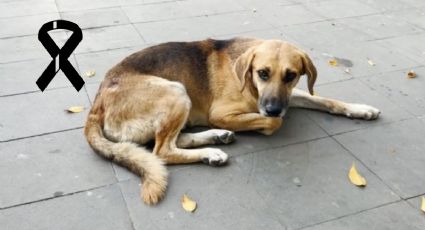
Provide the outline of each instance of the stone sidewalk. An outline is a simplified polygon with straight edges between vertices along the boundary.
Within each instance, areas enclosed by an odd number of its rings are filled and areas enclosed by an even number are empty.
[[[64,229],[306,229],[314,230],[323,229],[425,229],[425,214],[419,208],[421,198],[425,192],[425,1],[421,0],[209,0],[91,0],[0,0],[0,228],[9,230]],[[144,206],[139,197],[140,178],[94,154],[85,141],[82,130],[87,113],[69,114],[63,111],[70,106],[79,105],[89,108],[99,84],[108,68],[130,53],[156,43],[167,41],[204,39],[208,37],[229,38],[234,36],[250,36],[288,40],[306,50],[313,59],[319,73],[316,91],[320,95],[369,104],[381,109],[383,115],[375,121],[352,120],[314,111],[292,109],[289,113],[281,130],[271,137],[250,133],[239,133],[235,144],[220,147],[231,155],[229,166],[217,168],[199,164],[170,167],[169,187],[165,199],[155,207]],[[75,22],[83,28],[84,38],[69,60],[81,71],[96,70],[96,77],[86,78],[85,88],[77,94],[63,74],[58,75],[44,93],[39,92],[35,82],[51,59],[37,39],[38,30],[45,22],[60,18]],[[347,171],[354,161],[369,183],[364,189],[353,186],[347,179]],[[198,209],[192,214],[181,209],[180,198],[185,193],[198,202]],[[51,34],[59,42],[64,43],[69,33],[58,31]],[[414,70],[419,76],[414,79],[405,78],[408,70]],[[340,63],[335,67],[327,63],[335,57]],[[304,80],[300,85],[305,88]]]

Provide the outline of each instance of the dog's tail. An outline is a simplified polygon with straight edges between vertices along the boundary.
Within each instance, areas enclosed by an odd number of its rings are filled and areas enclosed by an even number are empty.
[[[167,184],[167,171],[162,160],[155,155],[140,147],[135,144],[126,142],[116,143],[109,140],[104,136],[102,128],[103,126],[103,117],[99,114],[102,114],[99,108],[96,108],[96,102],[88,116],[85,128],[85,134],[89,144],[98,154],[119,164],[129,169],[135,173],[143,177],[143,183],[141,193],[142,198],[144,202],[151,205],[157,203],[164,195]]]

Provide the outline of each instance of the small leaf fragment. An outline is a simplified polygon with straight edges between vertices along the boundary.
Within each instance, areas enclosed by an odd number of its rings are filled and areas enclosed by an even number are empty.
[[[338,66],[338,63],[336,59],[330,59],[328,62],[328,64],[335,67],[336,66]]]
[[[414,78],[418,75],[412,70],[411,70],[407,73],[407,77],[410,78]]]
[[[96,72],[94,70],[90,70],[85,72],[85,76],[90,78],[95,76]]]
[[[79,113],[85,110],[86,109],[82,106],[73,106],[69,107],[66,111],[70,113]]]
[[[352,183],[357,186],[361,186],[362,187],[366,186],[367,183],[364,177],[361,176],[358,172],[355,166],[355,163],[353,163],[349,171],[349,172],[348,176],[351,182]]]
[[[423,195],[421,205],[421,209],[424,213],[425,211],[425,198]]]
[[[194,212],[197,206],[197,203],[189,198],[186,194],[184,194],[181,200],[181,202],[183,209],[187,211],[188,212]]]
[[[372,60],[368,59],[368,64],[371,66],[375,66],[376,65]]]

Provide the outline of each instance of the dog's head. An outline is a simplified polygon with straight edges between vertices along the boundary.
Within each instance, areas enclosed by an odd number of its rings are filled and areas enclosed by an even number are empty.
[[[235,72],[240,82],[242,91],[248,83],[257,91],[258,97],[258,109],[262,115],[274,117],[283,117],[288,109],[290,96],[294,87],[298,82],[301,76],[305,74],[308,76],[308,87],[311,94],[313,94],[313,88],[317,75],[316,69],[308,55],[304,52],[294,46],[282,41],[274,40],[269,40],[263,42],[256,46],[250,48],[240,56],[239,56],[234,65]]]

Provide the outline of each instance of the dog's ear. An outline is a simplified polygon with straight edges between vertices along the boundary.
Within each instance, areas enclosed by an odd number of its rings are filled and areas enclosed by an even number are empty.
[[[317,71],[312,61],[308,55],[305,52],[301,51],[301,57],[303,65],[303,74],[307,74],[308,78],[308,88],[311,95],[315,94],[314,93],[314,89],[313,89],[315,82],[317,78]]]
[[[251,67],[252,61],[255,55],[254,52],[254,47],[250,48],[237,58],[234,65],[234,71],[238,80],[239,80],[240,84],[240,90],[241,92],[244,88],[246,84],[248,78],[252,77],[251,71]]]

